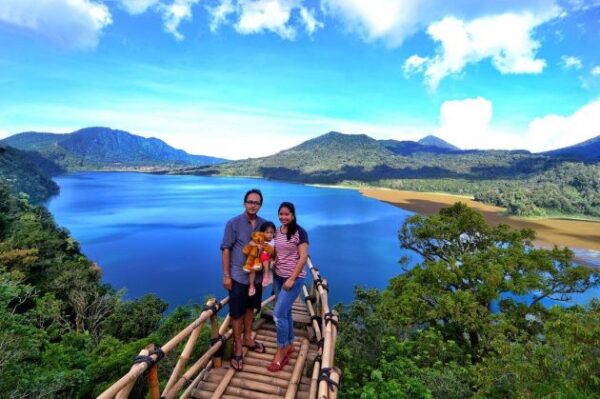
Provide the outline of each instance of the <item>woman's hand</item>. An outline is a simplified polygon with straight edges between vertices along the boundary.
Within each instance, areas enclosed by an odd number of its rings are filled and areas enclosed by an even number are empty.
[[[294,286],[296,279],[292,277],[289,277],[285,282],[282,289],[289,290]]]

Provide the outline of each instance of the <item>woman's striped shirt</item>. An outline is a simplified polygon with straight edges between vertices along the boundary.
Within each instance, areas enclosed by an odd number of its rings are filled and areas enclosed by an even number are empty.
[[[287,235],[281,232],[281,227],[278,228],[274,236],[276,255],[276,259],[274,267],[274,272],[281,277],[287,278],[292,275],[300,256],[298,246],[303,243],[308,243],[308,236],[306,232],[302,227],[298,226],[298,229],[295,234],[291,236],[290,240],[287,239]],[[304,267],[298,277],[304,277],[306,274]]]

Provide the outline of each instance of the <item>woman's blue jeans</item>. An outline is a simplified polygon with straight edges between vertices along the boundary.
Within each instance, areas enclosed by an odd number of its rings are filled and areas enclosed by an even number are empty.
[[[293,286],[289,291],[282,288],[287,278],[281,277],[274,273],[273,272],[274,279],[273,283],[276,295],[276,302],[273,314],[274,321],[276,326],[278,347],[282,348],[292,344],[294,340],[294,328],[292,312],[292,306],[302,289],[304,282],[304,278],[297,278]]]

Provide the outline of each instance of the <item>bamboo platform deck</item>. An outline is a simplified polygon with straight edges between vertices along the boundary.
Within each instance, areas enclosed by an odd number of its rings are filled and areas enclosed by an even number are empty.
[[[265,345],[266,353],[257,353],[244,348],[243,371],[237,371],[230,367],[228,359],[221,359],[223,346],[233,338],[228,315],[219,327],[216,314],[228,303],[228,296],[220,301],[210,300],[199,317],[160,348],[154,345],[144,348],[134,362],[129,372],[99,396],[100,399],[115,398],[127,398],[138,378],[146,372],[150,399],[192,398],[203,399],[266,399],[270,398],[293,399],[336,399],[342,372],[334,366],[335,349],[338,315],[330,310],[328,302],[328,284],[308,259],[307,281],[312,277],[311,286],[304,286],[303,291],[293,305],[292,311],[295,325],[295,350],[289,362],[281,371],[273,373],[267,370],[277,348],[275,326],[272,319],[272,306],[276,296],[270,297],[263,301],[260,316],[254,323],[254,338]],[[179,357],[167,383],[162,387],[158,380],[157,364],[167,352],[175,352],[187,337],[187,341],[179,353]],[[210,321],[212,344],[193,364],[190,358],[201,330],[206,321]]]

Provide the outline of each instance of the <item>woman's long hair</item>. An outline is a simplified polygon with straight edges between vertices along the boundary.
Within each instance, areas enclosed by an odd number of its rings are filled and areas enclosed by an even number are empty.
[[[289,223],[286,235],[288,241],[290,241],[292,236],[298,231],[298,227],[294,204],[290,202],[282,202],[278,209],[278,215],[282,208],[287,208],[293,216],[293,220]]]

